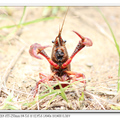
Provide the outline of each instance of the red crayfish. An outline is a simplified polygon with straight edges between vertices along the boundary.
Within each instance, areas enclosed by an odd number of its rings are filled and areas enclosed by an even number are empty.
[[[63,40],[61,36],[61,34],[63,27],[65,19],[65,18],[64,18],[61,29],[60,29],[58,34],[54,41],[51,42],[55,45],[53,45],[51,58],[48,56],[44,50],[45,48],[50,47],[49,45],[45,46],[39,45],[41,44],[36,43],[30,46],[29,52],[31,56],[32,56],[38,59],[42,59],[41,58],[38,54],[40,54],[45,57],[50,64],[50,69],[51,67],[52,74],[48,75],[42,74],[44,73],[39,73],[40,80],[37,82],[35,90],[34,97],[35,97],[38,91],[38,88],[39,84],[44,83],[50,84],[49,83],[49,81],[54,81],[56,77],[59,81],[65,82],[66,81],[75,82],[73,81],[78,81],[81,76],[84,79],[86,79],[85,78],[84,74],[79,73],[71,71],[71,69],[70,64],[75,55],[83,48],[86,46],[92,46],[92,42],[89,38],[85,37],[84,37],[77,32],[76,31],[72,31],[75,33],[79,36],[81,40],[79,42],[72,55],[69,57],[67,52],[66,45],[65,47],[66,40]],[[69,84],[63,83],[60,85],[63,87],[65,87]],[[85,87],[86,81],[84,80],[79,82],[85,83],[84,84]],[[54,89],[59,89],[57,85]],[[66,17],[66,15],[64,16]],[[67,15],[67,12],[66,13]],[[72,75],[74,76],[71,76]]]

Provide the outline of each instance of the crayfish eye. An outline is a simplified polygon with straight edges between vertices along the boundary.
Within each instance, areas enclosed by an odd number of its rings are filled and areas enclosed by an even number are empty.
[[[66,40],[63,40],[64,43],[66,43]]]
[[[56,40],[52,40],[52,43],[56,42],[54,41]]]

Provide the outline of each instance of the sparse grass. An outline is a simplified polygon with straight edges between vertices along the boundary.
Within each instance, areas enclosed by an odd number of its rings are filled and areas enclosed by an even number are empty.
[[[15,104],[13,100],[14,99],[13,92],[11,92],[7,97],[4,102],[4,103],[0,108],[0,110],[18,110],[18,109]]]
[[[35,98],[32,102],[26,103],[24,103],[24,106],[30,107],[33,106],[39,101],[43,99],[52,95],[52,97],[53,98],[49,99],[48,105],[46,106],[49,106],[52,101],[58,96],[61,96],[63,100],[65,100],[68,104],[69,102],[69,101],[66,95],[65,90],[66,92],[68,88],[69,90],[69,86],[70,87],[74,84],[76,84],[80,82],[81,80],[77,81],[73,83],[72,83],[69,85],[63,88],[60,83],[61,82],[57,81],[59,83],[55,85],[54,85],[51,87],[48,85],[42,83],[41,85],[44,85],[46,88],[46,90],[45,90],[37,96]],[[84,99],[84,92],[82,92],[82,94],[79,99],[79,101],[83,101]],[[55,89],[57,90],[51,89],[54,88],[56,86],[58,86],[59,84],[60,89]],[[72,90],[76,90],[74,88],[70,88]]]
[[[106,18],[100,10],[98,7],[97,9],[103,18],[107,25],[108,26],[113,38],[115,45],[116,48],[118,53],[119,59],[118,73],[118,81],[117,88],[117,92],[119,92],[120,88],[120,49],[116,39],[113,31],[109,23]]]

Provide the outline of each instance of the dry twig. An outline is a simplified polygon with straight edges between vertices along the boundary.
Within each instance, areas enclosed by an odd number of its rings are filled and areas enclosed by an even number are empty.
[[[86,96],[87,95],[89,95],[94,99],[95,99],[97,103],[101,106],[101,109],[102,107],[104,111],[105,110],[104,106],[101,104],[96,96],[90,93],[85,91]]]
[[[6,70],[2,78],[2,80],[0,84],[1,86],[0,85],[0,90],[1,92],[2,85],[3,83],[5,88],[7,80],[7,79],[11,71],[15,65],[18,59],[25,49],[25,45],[24,47],[22,47],[18,53],[17,52],[17,56],[16,54],[15,56],[11,61],[7,68],[6,69]]]
[[[99,97],[100,96],[94,95],[93,94],[86,91],[83,93],[87,96],[85,97],[92,97],[93,99],[93,96],[102,101],[107,103],[108,104],[115,105],[116,106],[120,106],[120,104],[115,103],[117,102],[109,101],[104,99]]]

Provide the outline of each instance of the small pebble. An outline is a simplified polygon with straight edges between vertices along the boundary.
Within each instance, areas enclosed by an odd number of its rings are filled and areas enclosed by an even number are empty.
[[[61,106],[61,110],[65,110],[65,107]]]
[[[26,83],[28,82],[24,80],[21,82]]]
[[[86,63],[87,68],[88,67],[92,67],[93,65],[93,63]]]
[[[55,107],[55,110],[60,110],[60,107]]]
[[[115,84],[110,84],[109,86],[111,87],[115,87],[117,85]]]
[[[20,63],[25,64],[26,64],[26,61],[23,61]]]
[[[116,65],[119,65],[119,62],[116,62]]]
[[[86,79],[88,80],[89,83],[91,80],[91,78]]]
[[[11,78],[14,78],[14,75],[10,75]]]
[[[75,93],[70,93],[70,96],[75,97]]]

